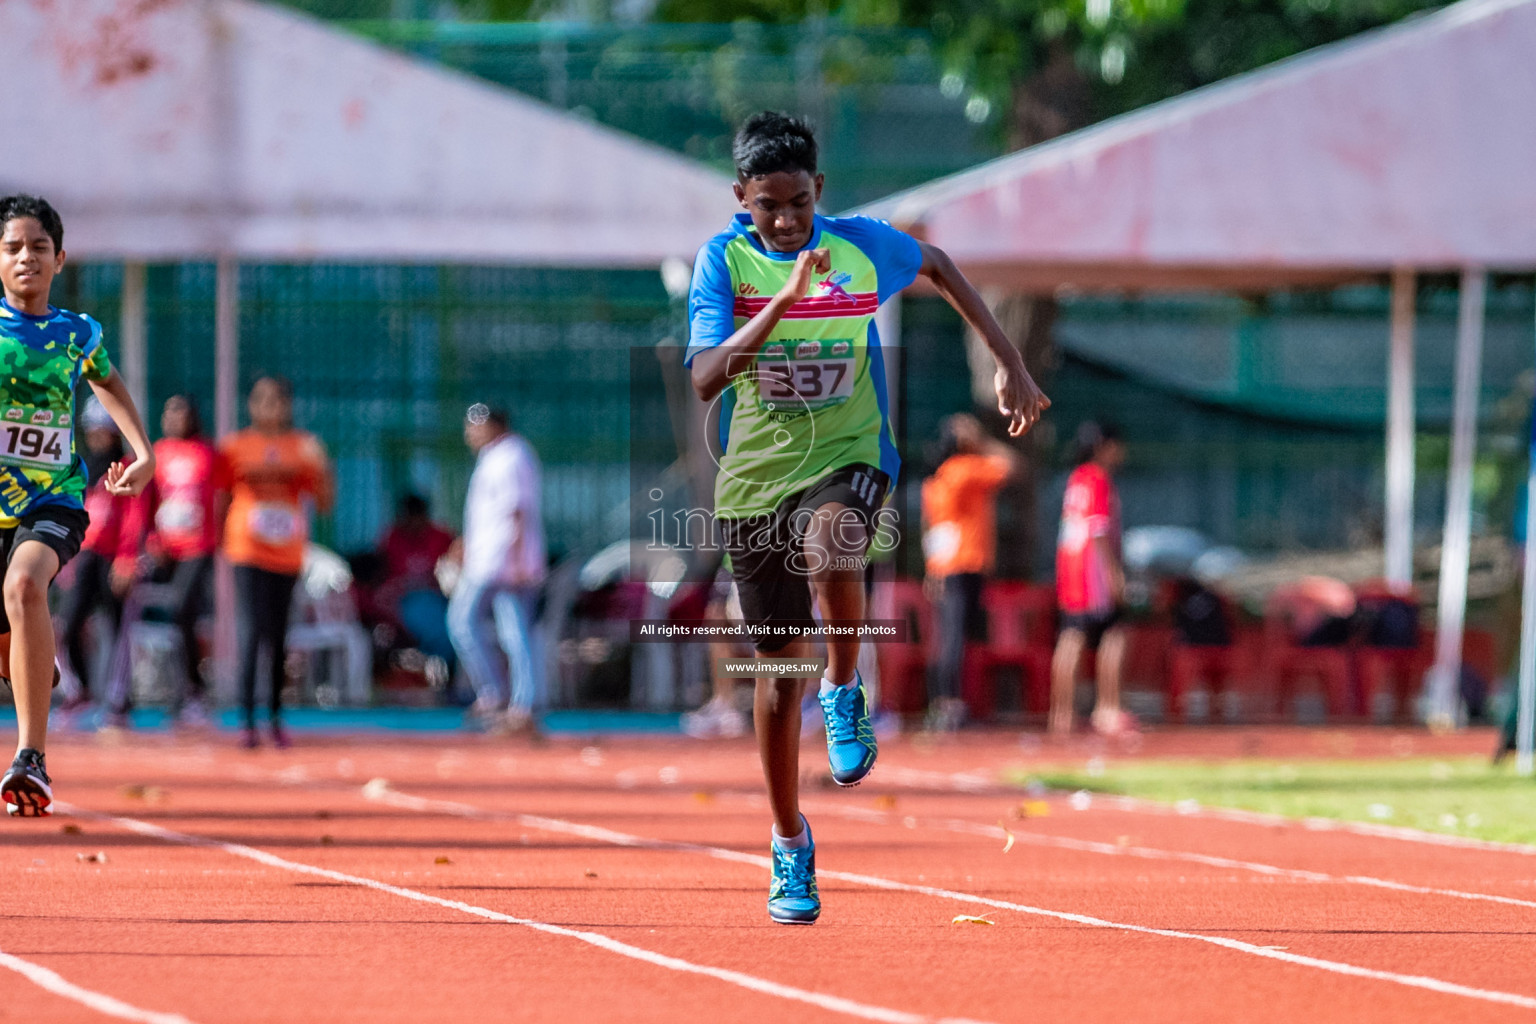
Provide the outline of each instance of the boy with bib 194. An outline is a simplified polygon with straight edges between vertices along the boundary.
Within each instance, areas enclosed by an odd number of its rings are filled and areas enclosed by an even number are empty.
[[[0,555],[5,565],[0,613],[0,673],[10,683],[18,718],[18,752],[0,781],[0,797],[10,815],[39,816],[50,815],[53,795],[44,759],[52,684],[56,683],[54,634],[46,595],[57,571],[79,551],[88,522],[82,499],[87,483],[85,465],[76,449],[75,421],[78,385],[87,382],[136,455],[131,464],[114,463],[106,470],[106,490],[115,495],[137,496],[154,477],[155,459],[145,428],[125,385],[108,358],[99,324],[88,316],[56,308],[48,302],[53,279],[64,267],[63,224],[57,212],[44,200],[23,194],[0,198],[0,369],[0,510]]]

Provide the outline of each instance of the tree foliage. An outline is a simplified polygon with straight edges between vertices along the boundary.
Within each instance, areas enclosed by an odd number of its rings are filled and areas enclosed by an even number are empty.
[[[1007,115],[999,119],[1015,144],[1028,144],[1094,120],[1121,113],[1438,5],[1437,0],[829,0],[660,0],[651,17],[661,21],[721,21],[745,19],[786,25],[825,16],[858,26],[909,27],[931,32],[946,72],[945,89],[965,91],[975,101]]]

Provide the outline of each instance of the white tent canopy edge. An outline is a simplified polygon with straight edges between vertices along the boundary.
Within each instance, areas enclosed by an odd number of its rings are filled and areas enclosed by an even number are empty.
[[[145,262],[212,259],[217,267],[214,341],[216,430],[233,431],[238,419],[239,262],[483,263],[597,267],[655,267],[668,257],[689,256],[735,209],[727,178],[679,155],[462,74],[414,60],[282,8],[244,0],[169,0],[128,6],[112,0],[57,0],[0,7],[0,57],[29,70],[31,102],[14,109],[9,128],[15,137],[49,140],[46,146],[13,146],[0,153],[0,190],[42,193],[64,214],[72,258],[125,261],[117,360],[140,408],[146,403]],[[227,665],[232,639],[221,630],[219,661]],[[228,578],[219,585],[221,609],[229,610]]]
[[[1465,609],[1465,552],[1468,543],[1483,303],[1487,270],[1536,270],[1536,191],[1531,185],[1536,149],[1536,0],[1466,0],[1443,9],[1222,82],[887,198],[860,210],[923,233],[979,278],[1023,291],[1288,287],[1391,275],[1393,298],[1388,375],[1386,577],[1411,583],[1414,438],[1413,379],[1413,298],[1415,272],[1459,270],[1463,289],[1441,590],[1441,627],[1428,697],[1431,722],[1448,725],[1455,707]],[[1525,603],[1536,603],[1536,582],[1527,574]],[[1523,642],[1528,661],[1536,634]]]

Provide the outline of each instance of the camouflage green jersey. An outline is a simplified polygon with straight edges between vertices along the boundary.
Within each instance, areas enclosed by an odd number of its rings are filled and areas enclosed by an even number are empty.
[[[112,370],[99,324],[89,316],[50,307],[48,315],[34,316],[20,312],[0,298],[0,529],[15,527],[20,516],[32,509],[53,504],[83,509],[82,497],[87,484],[86,471],[75,445],[75,392],[81,381],[106,381]]]

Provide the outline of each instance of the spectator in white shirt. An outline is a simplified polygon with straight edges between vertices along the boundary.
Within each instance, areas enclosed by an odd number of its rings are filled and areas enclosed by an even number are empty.
[[[462,569],[447,609],[451,639],[477,696],[470,719],[491,731],[527,731],[533,727],[533,709],[541,703],[543,685],[531,648],[535,603],[545,574],[546,558],[541,513],[540,469],[536,453],[525,439],[510,430],[506,412],[477,403],[467,410],[464,437],[477,458],[466,498],[462,547]]]

